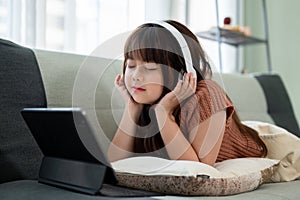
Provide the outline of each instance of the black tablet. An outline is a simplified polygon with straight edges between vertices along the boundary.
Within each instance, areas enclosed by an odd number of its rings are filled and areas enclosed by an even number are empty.
[[[115,174],[109,163],[105,152],[99,151],[101,159],[104,163],[101,162],[90,153],[83,143],[78,133],[82,134],[93,135],[95,134],[86,116],[85,111],[79,108],[24,108],[21,113],[36,142],[44,155],[39,174],[39,181],[43,183],[54,185],[62,187],[87,193],[96,194],[101,188],[103,183],[108,183],[113,184],[117,182]]]

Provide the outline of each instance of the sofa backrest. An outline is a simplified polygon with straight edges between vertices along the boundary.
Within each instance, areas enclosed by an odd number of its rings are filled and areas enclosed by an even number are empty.
[[[40,65],[45,86],[48,106],[80,106],[86,109],[92,109],[97,111],[93,116],[98,118],[94,122],[101,126],[108,138],[112,138],[115,131],[122,112],[123,103],[114,89],[114,80],[117,74],[122,72],[122,61],[118,60],[113,60],[88,56],[51,52],[36,50],[35,52]],[[221,74],[215,73],[212,78],[222,86],[232,100],[241,119],[242,120],[253,120],[267,122],[279,125],[300,136],[298,124],[292,109],[291,103],[283,83],[278,75],[274,74],[250,74],[246,75],[236,74]]]
[[[23,120],[20,113],[21,109],[25,107],[46,107],[46,101],[44,89],[38,65],[34,53],[29,49],[20,46],[8,41],[0,39],[0,92],[1,96],[0,101],[0,183],[12,180],[23,179],[36,179],[38,174],[39,166],[41,161],[42,155],[29,130]]]
[[[108,148],[109,142],[112,138],[114,134],[121,116],[123,107],[123,100],[118,96],[114,98],[118,94],[114,89],[114,82],[116,75],[122,71],[122,61],[95,57],[93,56],[85,56],[66,53],[38,50],[34,50],[39,64],[43,79],[47,98],[48,107],[79,107],[85,110],[96,131],[99,135],[95,139],[104,149]],[[97,148],[97,143],[89,143],[86,145],[93,152],[93,148]],[[97,152],[93,155],[97,156]]]

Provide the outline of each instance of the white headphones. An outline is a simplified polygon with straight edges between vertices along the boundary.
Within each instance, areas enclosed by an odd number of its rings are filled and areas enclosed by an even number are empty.
[[[185,62],[187,70],[187,72],[191,72],[193,73],[193,77],[197,77],[197,74],[193,66],[191,54],[187,43],[183,36],[175,27],[168,23],[163,21],[152,21],[148,23],[150,23],[159,25],[163,27],[169,31],[175,37],[181,48]]]

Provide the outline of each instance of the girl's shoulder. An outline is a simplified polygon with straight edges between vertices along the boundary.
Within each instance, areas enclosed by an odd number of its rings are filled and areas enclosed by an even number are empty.
[[[210,80],[202,80],[198,82],[197,87],[195,94],[199,101],[202,98],[206,97],[207,98],[212,98],[225,99],[227,98],[226,94],[224,90],[218,83],[214,81],[209,79]]]
[[[224,91],[222,87],[216,82],[214,80],[208,79],[206,80],[202,80],[198,82],[197,87],[196,93],[200,91],[214,89],[218,91],[219,92],[225,93],[224,92]]]

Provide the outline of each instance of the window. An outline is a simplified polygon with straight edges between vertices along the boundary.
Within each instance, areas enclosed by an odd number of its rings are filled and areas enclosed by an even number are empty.
[[[31,47],[61,51],[74,52],[81,54],[88,54],[94,49],[96,45],[117,34],[130,30],[144,22],[145,18],[145,0],[0,0],[0,37],[11,40],[17,43]]]
[[[215,1],[207,0],[104,0],[0,0],[0,38],[4,38],[25,46],[44,49],[82,54],[90,54],[98,46],[107,40],[119,34],[127,32],[133,29],[146,21],[153,20],[173,19],[185,24],[194,32],[207,30],[211,27],[216,25]],[[217,43],[199,39],[210,58],[218,66],[218,58]],[[236,0],[228,0],[229,4],[220,6],[223,11],[235,13],[234,9]],[[232,54],[233,49],[226,49],[223,57],[224,66],[235,66],[231,63],[227,64],[226,57],[233,57],[224,55],[225,54]],[[229,61],[235,60],[235,57]]]

